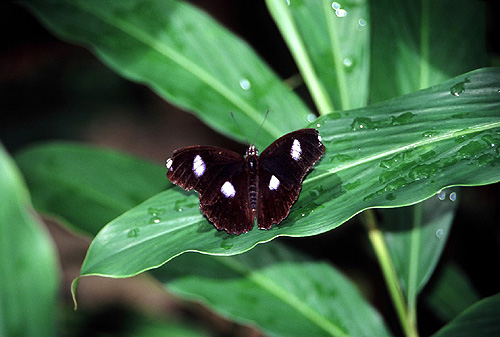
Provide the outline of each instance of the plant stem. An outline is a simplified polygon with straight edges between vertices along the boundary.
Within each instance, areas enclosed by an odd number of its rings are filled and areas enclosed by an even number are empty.
[[[413,225],[411,239],[411,246],[410,266],[408,278],[407,301],[408,319],[411,326],[417,326],[416,304],[418,291],[417,279],[420,253],[420,246],[422,226],[422,203],[418,203],[413,206]]]
[[[368,235],[373,247],[381,268],[392,301],[404,332],[407,337],[417,337],[418,334],[415,323],[409,316],[404,296],[399,283],[396,271],[382,232],[378,227],[376,218],[373,210],[367,210],[362,213],[362,219],[368,231]]]

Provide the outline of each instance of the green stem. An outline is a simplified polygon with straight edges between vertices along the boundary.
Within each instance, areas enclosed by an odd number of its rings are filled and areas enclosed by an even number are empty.
[[[429,7],[430,5],[429,0],[421,0],[421,12],[420,35],[420,89],[427,88],[430,84],[430,48],[429,50],[430,44],[430,28],[429,17],[430,11]]]
[[[417,279],[418,281],[418,268],[420,260],[420,248],[422,224],[422,204],[419,203],[413,206],[413,226],[411,238],[410,261],[410,265],[408,279],[408,316],[409,324],[413,326],[417,325],[416,305],[418,289]]]
[[[378,226],[373,210],[367,210],[361,214],[363,214],[363,221],[368,231],[368,235],[373,247],[381,268],[392,301],[404,332],[407,337],[417,337],[418,333],[416,327],[410,319],[402,290],[399,283],[397,274],[389,251],[382,233]]]
[[[309,55],[306,47],[303,42],[303,38],[300,34],[296,25],[292,14],[285,1],[277,0],[266,0],[267,6],[292,54],[308,88],[314,101],[320,115],[323,115],[334,111],[334,108],[327,92],[317,74]]]

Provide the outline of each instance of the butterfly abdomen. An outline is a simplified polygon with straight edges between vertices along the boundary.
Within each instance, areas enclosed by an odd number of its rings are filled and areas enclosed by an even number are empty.
[[[257,175],[258,155],[257,150],[252,145],[247,152],[246,162],[247,166],[248,174],[248,194],[250,206],[252,210],[256,210],[258,201],[258,179]]]

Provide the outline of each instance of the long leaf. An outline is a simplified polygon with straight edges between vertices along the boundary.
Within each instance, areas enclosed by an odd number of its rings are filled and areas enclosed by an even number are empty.
[[[449,233],[458,201],[458,189],[448,189],[440,191],[437,195],[422,202],[417,209],[406,207],[388,210],[382,210],[383,221],[381,226],[397,272],[400,277],[401,285],[407,296],[416,296],[427,282],[431,275],[440,257]]]
[[[184,297],[203,302],[224,315],[243,323],[256,324],[266,333],[273,336],[386,336],[390,334],[377,312],[363,299],[354,285],[333,267],[321,262],[314,262],[273,242],[265,246],[260,246],[249,252],[233,257],[214,257],[198,254],[186,254],[153,272],[156,277],[163,281],[168,289]]]
[[[428,198],[447,186],[489,184],[500,180],[498,145],[500,141],[500,96],[498,92],[500,69],[483,69],[459,77],[429,89],[387,102],[363,109],[334,114],[321,118],[318,124],[327,149],[325,157],[304,182],[300,197],[287,219],[269,231],[254,230],[238,237],[217,231],[199,212],[196,193],[187,193],[178,188],[172,188],[155,196],[109,223],[94,239],[82,268],[82,275],[95,274],[119,277],[129,276],[160,265],[183,252],[196,251],[218,255],[229,255],[241,253],[261,242],[266,242],[280,235],[295,236],[315,235],[335,228],[362,210],[373,207],[394,207],[408,205]],[[154,223],[150,222],[155,209],[159,219]],[[454,89],[463,85],[463,91],[456,97]]]
[[[34,206],[40,211],[62,217],[79,229],[94,235],[108,222],[117,216],[141,202],[165,189],[169,185],[165,175],[165,170],[160,166],[104,149],[98,150],[92,147],[60,142],[54,142],[31,147],[22,151],[16,155],[16,160],[24,175],[31,192]]]
[[[294,93],[290,91],[248,45],[232,34],[200,10],[184,2],[171,0],[76,1],[72,0],[43,0],[22,2],[30,9],[56,34],[66,40],[89,46],[100,59],[117,72],[129,79],[146,84],[167,100],[194,113],[210,126],[222,133],[236,138],[243,139],[228,113],[233,110],[240,125],[244,125],[249,134],[255,134],[267,109],[272,110],[256,143],[264,146],[285,133],[302,127],[311,116],[308,109]]]
[[[479,300],[480,296],[474,287],[471,281],[462,269],[456,263],[446,263],[438,274],[432,288],[426,295],[424,300],[437,317],[446,322],[452,319]]]
[[[267,5],[273,17],[281,31],[283,37],[292,53],[320,113],[324,114],[337,110],[346,110],[366,106],[368,95],[369,54],[369,43],[368,6],[367,1],[347,2],[334,2],[325,0],[317,1],[302,1],[266,0]],[[346,4],[343,8],[339,3]]]
[[[485,45],[485,8],[483,2],[471,0],[417,0],[382,0],[375,2],[370,8],[372,33],[372,49],[370,83],[370,101],[376,102],[395,97],[435,85],[458,75],[487,65]]]
[[[482,300],[470,307],[439,331],[432,336],[437,337],[444,337],[448,336],[459,337],[474,336],[481,337],[498,336],[500,333],[500,294],[497,294]]]
[[[54,246],[35,214],[30,203],[30,198],[19,171],[2,146],[0,146],[0,274],[0,336],[56,336],[56,303],[59,271],[57,267],[57,259]]]

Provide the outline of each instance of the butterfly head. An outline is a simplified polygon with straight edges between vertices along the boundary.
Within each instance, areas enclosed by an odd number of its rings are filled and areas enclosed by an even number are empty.
[[[245,154],[247,165],[249,170],[253,172],[255,169],[258,155],[258,151],[254,145],[250,145],[246,152],[246,156]]]
[[[250,145],[246,152],[245,157],[254,156],[258,156],[258,154],[259,154],[257,149],[254,144]]]

